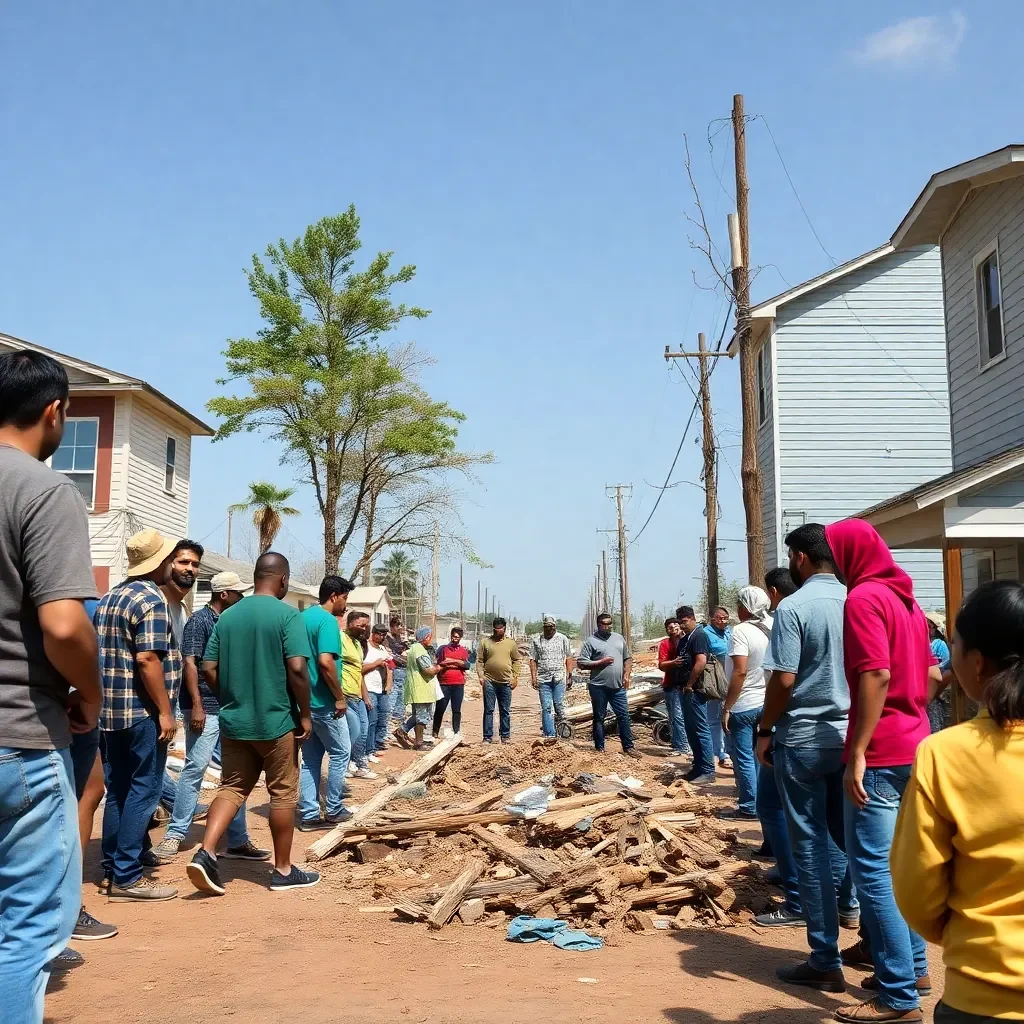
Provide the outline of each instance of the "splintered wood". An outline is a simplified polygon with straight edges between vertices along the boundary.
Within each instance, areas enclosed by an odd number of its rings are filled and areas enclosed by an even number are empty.
[[[761,874],[733,833],[711,824],[712,802],[669,774],[667,787],[649,778],[638,792],[606,776],[597,779],[587,757],[567,744],[522,744],[498,751],[460,750],[461,735],[439,744],[369,800],[353,818],[309,847],[310,859],[318,860],[338,851],[363,863],[352,872],[371,872],[374,896],[401,921],[426,923],[431,929],[475,924],[503,926],[510,915],[556,916],[598,935],[628,928],[646,933],[665,929],[732,926],[773,905]],[[454,793],[450,803],[435,798],[421,811],[411,799],[384,810],[402,785],[427,778],[448,762],[434,792]],[[528,819],[513,803],[516,794],[539,783],[549,791],[547,808]]]

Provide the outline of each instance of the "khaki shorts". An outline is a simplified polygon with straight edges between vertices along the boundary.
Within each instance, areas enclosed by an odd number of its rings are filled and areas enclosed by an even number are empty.
[[[290,731],[277,739],[264,741],[237,740],[221,735],[222,758],[222,783],[217,795],[239,807],[245,801],[259,780],[261,772],[265,773],[271,808],[293,808],[297,806],[299,790],[298,745],[294,733]]]

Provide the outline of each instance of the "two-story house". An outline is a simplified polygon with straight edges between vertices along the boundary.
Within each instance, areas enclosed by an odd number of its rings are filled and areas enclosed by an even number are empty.
[[[70,382],[70,403],[62,445],[50,460],[52,468],[68,475],[82,493],[89,511],[89,529],[94,573],[101,593],[124,578],[126,566],[125,543],[140,528],[153,527],[170,537],[181,538],[188,534],[191,442],[193,437],[214,435],[210,427],[144,381],[0,333],[0,351],[28,349],[48,354],[65,366]]]
[[[944,553],[947,615],[954,615],[964,594],[991,578],[1019,578],[1024,567],[1024,146],[1009,146],[934,174],[895,232],[891,242],[898,253],[924,245],[939,245],[944,297],[952,459],[951,472],[873,506],[860,514],[876,527],[892,548],[929,546]]]
[[[930,244],[897,251],[887,244],[757,305],[752,311],[752,338],[756,354],[757,454],[762,478],[766,568],[786,563],[784,539],[788,532],[806,522],[830,523],[857,514],[866,504],[922,483],[950,470],[949,417],[939,249]],[[919,602],[926,608],[943,607],[942,559],[938,550],[907,549],[897,552],[897,559],[913,578]]]

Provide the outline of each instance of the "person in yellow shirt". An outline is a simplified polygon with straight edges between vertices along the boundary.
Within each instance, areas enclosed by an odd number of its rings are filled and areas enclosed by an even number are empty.
[[[920,744],[898,819],[890,859],[895,899],[908,925],[927,940],[942,945],[947,972],[944,996],[934,1012],[937,1024],[1024,1019],[1024,799],[1024,585],[1014,581],[993,581],[980,586],[964,603],[956,619],[952,655],[953,672],[966,693],[983,706],[976,719],[936,733]]]

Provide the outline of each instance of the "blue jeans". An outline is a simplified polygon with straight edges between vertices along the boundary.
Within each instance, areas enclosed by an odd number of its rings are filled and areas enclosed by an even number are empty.
[[[842,748],[792,747],[776,745],[774,749],[775,776],[787,823],[789,837],[797,873],[801,903],[806,921],[811,966],[822,972],[842,967],[838,946],[839,910],[829,840],[830,834],[840,851],[845,851],[842,778],[844,769]]]
[[[496,704],[499,715],[499,735],[502,740],[509,740],[511,732],[511,724],[510,713],[512,697],[512,689],[510,683],[500,683],[484,680],[483,737],[485,741],[493,741],[493,717]]]
[[[915,979],[927,973],[925,940],[909,929],[899,913],[893,894],[889,855],[902,796],[910,776],[911,766],[866,768],[863,783],[869,802],[861,810],[847,800],[845,804],[845,832],[851,872],[860,898],[864,925],[869,937],[880,999],[892,1010],[910,1010],[919,1005]]]
[[[40,1024],[43,1020],[44,994],[49,973],[48,965],[70,940],[81,905],[82,864],[71,758],[68,749],[53,751],[0,747],[0,991],[4,1003],[0,1015],[6,1024]]]
[[[368,709],[368,739],[373,741],[367,745],[372,748],[369,752],[373,753],[385,749],[387,737],[391,705],[391,694],[370,692],[371,705]]]
[[[391,695],[391,720],[401,723],[405,720],[404,684],[406,679],[406,668],[394,668]]]
[[[539,680],[539,692],[541,708],[542,730],[542,735],[546,737],[556,737],[556,722],[561,722],[564,714],[564,698],[566,686],[564,681]]]
[[[312,732],[301,746],[299,816],[302,821],[314,821],[320,818],[320,796],[322,765],[325,754],[328,759],[327,787],[325,801],[326,813],[329,818],[337,817],[344,809],[343,791],[351,753],[351,746],[348,714],[339,718],[335,716],[333,707],[315,709],[311,712]]]
[[[186,722],[185,735],[185,763],[178,780],[176,796],[165,838],[184,840],[188,834],[196,809],[204,777],[220,738],[219,715],[208,712],[202,733],[195,733]],[[227,829],[227,844],[230,849],[245,845],[249,839],[246,826],[246,807],[243,801]]]
[[[351,746],[351,760],[355,762],[357,768],[368,768],[368,751],[367,745],[369,726],[369,721],[367,707],[361,698],[346,695],[347,709],[346,718]]]
[[[664,699],[670,727],[672,748],[674,752],[688,753],[690,749],[686,734],[684,711],[683,707],[684,697],[683,691],[677,687],[672,687],[664,690]]]
[[[440,683],[443,697],[435,703],[433,712],[432,733],[433,737],[439,737],[445,712],[450,704],[452,719],[452,728],[455,733],[461,732],[462,707],[465,688],[465,684],[452,684]]]
[[[747,711],[731,713],[729,719],[729,731],[728,735],[738,793],[738,809],[743,813],[756,814],[758,767],[755,752],[756,734],[761,715],[762,708],[755,708]]]
[[[148,833],[149,822],[160,800],[167,754],[167,745],[158,741],[158,728],[155,719],[148,717],[125,730],[105,731],[101,735],[107,790],[103,821],[102,847],[104,875],[112,875],[115,884],[124,887],[134,885],[143,875],[140,859]]]
[[[591,699],[593,712],[592,728],[595,750],[603,751],[605,747],[605,720],[609,706],[615,714],[618,727],[619,736],[623,751],[630,751],[634,745],[628,706],[626,689],[611,690],[603,686],[588,684],[588,691]]]
[[[715,757],[720,760],[727,756],[728,750],[727,743],[721,727],[721,700],[708,700],[706,709],[711,735],[712,749]]]
[[[69,749],[73,768],[73,781],[77,800],[81,798],[94,765],[100,744],[100,731],[97,727],[87,733],[73,735],[71,745]]]
[[[164,805],[167,810],[171,811],[177,798],[177,782],[173,776],[165,769],[161,781],[161,791],[158,803]]]
[[[685,728],[693,759],[691,774],[695,777],[702,775],[715,773],[716,765],[712,744],[712,737],[707,714],[707,699],[703,692],[692,690],[683,692]]]

